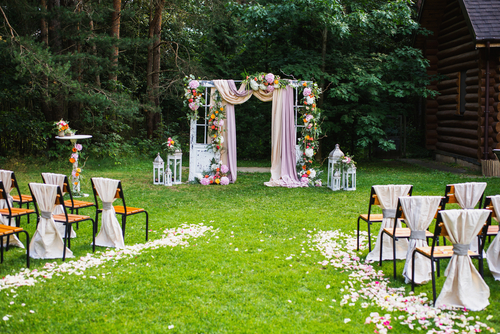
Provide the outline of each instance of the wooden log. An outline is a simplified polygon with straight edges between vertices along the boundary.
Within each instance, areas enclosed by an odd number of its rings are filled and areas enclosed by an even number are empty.
[[[479,100],[481,106],[485,106],[486,104],[486,100],[485,98],[481,98],[480,101]],[[490,97],[489,102],[489,106],[493,106],[494,102],[495,104],[495,99],[492,97]]]
[[[425,127],[427,128],[425,129],[432,130],[436,130],[438,127],[438,123],[436,122],[434,123],[426,123]]]
[[[478,85],[479,81],[479,77],[477,76],[467,76],[466,80],[466,84],[467,86],[472,85]]]
[[[480,85],[483,87],[487,86],[486,85],[486,81],[485,78],[479,78],[478,83]],[[496,83],[495,78],[490,76],[490,86],[492,86]]]
[[[490,116],[492,116],[495,120],[498,112],[494,109],[493,105],[490,104],[489,108],[489,112]],[[485,106],[481,106],[478,110],[478,116],[484,116],[485,112]]]
[[[427,109],[436,108],[437,110],[438,105],[439,105],[437,101],[438,100],[426,100],[426,107]]]
[[[496,132],[499,134],[500,134],[500,122],[498,122],[494,125],[495,131]],[[499,141],[500,143],[500,140],[496,140]]]
[[[478,103],[466,103],[465,105],[465,109],[468,111],[473,111],[477,112],[479,108],[480,107]]]
[[[438,135],[438,142],[443,143],[449,143],[465,147],[473,148],[477,148],[478,146],[478,138],[472,139],[460,137],[448,136],[444,136]]]
[[[458,93],[453,95],[444,95],[438,96],[437,100],[440,105],[451,104],[458,103],[459,99]]]
[[[478,138],[477,129],[454,128],[444,127],[438,127],[437,130],[438,135],[448,136],[463,137],[467,138],[476,139]]]
[[[489,137],[488,140],[488,147],[493,147],[495,146],[495,142],[494,142],[493,138]],[[483,146],[484,148],[484,137],[481,137],[478,141],[478,146]]]
[[[470,120],[457,119],[453,120],[439,120],[437,124],[438,124],[438,127],[446,127],[455,128],[472,129],[473,131],[477,131],[477,129],[478,125],[477,120]]]
[[[426,88],[428,89],[437,91],[438,90],[437,85],[428,85]],[[433,98],[428,98],[431,99],[435,99]]]
[[[478,60],[471,60],[466,62],[450,65],[439,69],[442,74],[446,74],[451,72],[460,71],[472,68],[478,66]]]
[[[442,81],[437,84],[437,89],[441,90],[454,87],[458,87],[459,86],[459,82],[458,78],[454,78],[456,79],[452,79],[444,80]]]
[[[471,103],[478,103],[479,99],[477,92],[476,93],[466,94],[465,97],[465,101]]]
[[[436,115],[427,115],[425,116],[426,122],[426,124],[432,123],[436,123],[436,125],[438,120]]]
[[[495,137],[496,141],[499,142],[500,142],[500,133],[497,133]]]
[[[441,95],[449,95],[458,94],[459,92],[459,88],[457,87],[450,87],[452,88],[443,89],[445,90],[440,90]],[[477,94],[477,91],[476,92]]]
[[[426,130],[426,138],[437,138],[438,135],[436,130]]]
[[[439,44],[437,40],[438,39],[432,38],[432,36],[428,36],[431,38],[425,40],[425,43],[426,49],[437,49],[439,45]]]
[[[442,50],[448,49],[464,44],[468,42],[472,42],[473,40],[471,35],[470,34],[466,34],[464,35],[459,37],[453,40],[452,40],[442,43],[439,44],[439,49]]]
[[[461,28],[450,32],[446,34],[442,34],[438,37],[438,41],[440,44],[455,39],[464,35],[470,34],[467,26]]]
[[[471,77],[478,76],[480,72],[479,70],[480,69],[476,67],[471,69],[470,69],[466,71],[466,75],[467,77]]]
[[[477,130],[477,134],[478,138],[483,137],[484,137],[484,131],[485,127],[483,126],[479,126]],[[496,137],[495,133],[494,135],[494,130],[492,126],[488,126],[489,133],[488,134],[489,137]]]
[[[464,156],[475,158],[477,158],[477,148],[474,148],[466,147],[450,143],[438,142],[436,144],[436,149],[451,153],[453,153]]]
[[[477,111],[468,111],[466,110],[462,116],[464,120],[473,120],[477,121],[478,120],[478,116]]]
[[[479,86],[477,85],[466,85],[466,93],[476,93],[476,95],[479,91]]]
[[[484,157],[484,146],[480,146],[477,150],[477,155],[478,159],[483,159]],[[494,159],[495,157],[492,151],[493,148],[492,147],[488,147],[488,159]]]
[[[429,108],[431,109],[426,109],[425,111],[425,115],[430,115],[428,116],[432,115],[432,116],[436,115],[436,114],[438,110],[437,108]]]
[[[495,89],[494,86],[490,86],[489,91],[489,96],[492,97],[494,97],[496,93],[497,94]],[[485,97],[486,95],[486,87],[484,86],[479,90],[478,90],[481,97]]]
[[[458,103],[455,104],[443,105],[438,107],[438,111],[451,110],[453,110],[455,114],[459,112],[459,107]]]
[[[450,120],[457,119],[457,117],[459,117],[456,110],[439,110],[436,114],[438,120]]]
[[[444,59],[453,56],[453,55],[472,51],[475,49],[475,43],[471,41],[466,41],[468,42],[446,49],[440,49],[440,51],[438,51],[437,56],[440,59]]]
[[[481,126],[482,126],[486,123],[484,123],[485,117],[479,117],[478,120],[478,125]],[[492,125],[494,121],[493,117],[490,116],[488,119],[488,126],[491,127],[491,123]],[[481,127],[478,127],[478,128],[479,129]],[[492,128],[491,131],[493,131]]]
[[[453,56],[438,61],[438,67],[441,68],[448,66],[466,63],[467,62],[473,60],[475,61],[478,58],[479,52],[478,50],[473,50],[468,52],[452,55]]]

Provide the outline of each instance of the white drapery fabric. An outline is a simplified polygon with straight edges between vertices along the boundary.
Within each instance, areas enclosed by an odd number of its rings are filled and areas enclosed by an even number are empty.
[[[30,244],[30,257],[37,259],[46,259],[63,258],[64,243],[61,234],[60,234],[52,217],[52,213],[55,208],[55,202],[57,194],[57,186],[55,185],[32,183],[31,182],[30,187],[41,211],[40,221]],[[66,257],[74,257],[72,251],[66,247]]]
[[[279,181],[281,177],[281,165],[282,161],[281,157],[282,145],[282,114],[283,102],[282,98],[283,94],[283,89],[275,90],[274,97],[272,103],[272,118],[271,141],[271,177],[269,182],[265,182],[264,184],[271,187],[280,186]]]
[[[97,246],[121,248],[125,248],[122,229],[116,217],[115,209],[112,204],[120,181],[106,178],[93,178],[92,180],[97,192],[103,203],[101,218],[101,228],[95,239],[95,243]]]
[[[463,209],[474,209],[484,193],[487,183],[483,182],[470,182],[466,183],[454,184],[455,192],[455,196],[459,205]],[[477,253],[478,251],[478,243],[476,239],[476,242],[472,242],[471,246],[471,250]],[[483,253],[483,257],[487,254]]]
[[[475,209],[473,210],[444,210],[440,211],[444,224],[449,235],[449,239],[454,246],[454,253],[444,274],[447,278],[444,284],[440,294],[436,301],[436,307],[445,306],[464,307],[473,311],[480,311],[490,304],[488,300],[490,294],[489,287],[476,269],[467,253],[471,243],[474,240],[488,218],[490,211],[485,209]]]
[[[46,173],[42,173],[42,177],[46,184],[58,185],[60,188],[63,195],[65,195],[64,188],[64,181],[66,176],[64,174]],[[57,205],[53,211],[53,214],[64,214],[64,209],[62,205]],[[65,237],[65,226],[62,224],[56,224],[56,228],[57,228],[61,236]],[[70,234],[70,238],[76,238],[76,233],[71,225]]]
[[[12,187],[12,171],[6,170],[0,170],[0,179],[2,182],[7,193],[6,196],[10,206],[12,209],[13,201],[12,197],[10,194]],[[14,246],[24,248],[24,246],[17,237],[16,235],[12,234],[9,238],[9,246]],[[15,219],[10,219],[3,217],[0,213],[0,224],[11,226],[15,226]],[[6,200],[2,199],[0,201],[0,209],[6,209],[7,205]],[[3,238],[3,243],[5,247],[7,244],[7,238]]]
[[[500,280],[500,237],[497,235],[491,243],[486,253],[486,257],[489,268],[495,280]],[[497,217],[500,217],[500,194],[495,196],[491,196],[491,200]]]
[[[397,224],[397,227],[402,227],[400,222],[395,222],[395,215],[397,207],[398,198],[405,196],[408,194],[412,186],[410,185],[375,185],[373,187],[380,203],[380,207],[382,208],[384,217],[379,231],[376,243],[372,251],[367,256],[366,261],[376,261],[380,259],[380,247],[383,247],[382,260],[393,260],[393,249],[392,242],[389,238],[385,238],[382,246],[380,242],[380,237],[384,228],[393,228],[395,223]],[[396,242],[396,259],[405,259],[408,248],[408,240],[400,240]]]
[[[418,247],[424,247],[428,246],[425,233],[435,216],[442,198],[439,196],[413,196],[411,197],[401,197],[399,198],[405,218],[406,223],[412,232],[409,243],[403,275],[406,283],[410,283],[412,278],[412,255],[414,250]],[[431,280],[431,261],[416,252],[415,257],[415,284],[424,284]]]

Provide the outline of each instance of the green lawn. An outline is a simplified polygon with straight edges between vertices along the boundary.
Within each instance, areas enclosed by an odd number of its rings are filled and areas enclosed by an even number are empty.
[[[357,216],[367,210],[370,185],[395,183],[414,184],[413,195],[443,195],[446,184],[455,182],[488,181],[487,195],[500,194],[500,179],[462,176],[434,171],[395,161],[359,164],[357,171],[357,190],[352,192],[332,192],[327,187],[299,189],[268,188],[263,185],[270,177],[270,173],[239,173],[237,183],[229,186],[206,186],[186,184],[172,187],[152,185],[152,163],[143,161],[124,161],[118,166],[90,160],[84,172],[83,191],[91,193],[89,177],[103,176],[122,180],[128,205],[147,208],[150,215],[150,240],[161,238],[165,229],[178,228],[182,223],[211,225],[217,233],[188,239],[189,246],[163,247],[145,250],[141,253],[88,269],[81,275],[62,274],[49,279],[41,279],[34,285],[0,291],[0,329],[1,333],[42,332],[61,333],[165,333],[374,333],[374,324],[363,324],[371,312],[389,313],[375,305],[363,308],[360,300],[351,305],[339,305],[345,293],[341,290],[351,279],[349,270],[339,270],[318,263],[325,259],[311,241],[319,231],[339,230],[349,232],[355,230]],[[12,161],[1,168],[15,170],[23,191],[27,192],[27,182],[41,182],[40,172],[69,173],[69,164],[26,164],[19,161]],[[485,262],[485,279],[491,290],[490,305],[485,311],[468,313],[493,327],[499,327],[500,285],[493,280]],[[128,218],[125,244],[145,243],[144,216],[138,215]],[[22,250],[11,248],[0,268],[0,277],[17,273],[26,265]],[[90,224],[82,224],[71,246],[77,259],[92,251]],[[398,260],[398,280],[392,281],[392,262],[386,261],[382,267],[391,287],[410,289],[401,275],[404,263]],[[32,260],[31,269],[41,270],[47,261],[62,264],[62,260]],[[396,320],[391,323],[395,333],[408,332],[408,326],[403,326]],[[431,283],[416,288],[418,293],[425,292],[432,298]],[[27,225],[25,218],[21,225],[33,235],[36,224]],[[446,278],[439,277],[438,292]],[[93,209],[84,209],[83,213],[94,215]],[[363,258],[368,253],[365,249],[358,254]],[[394,318],[403,312],[392,312]],[[485,320],[489,314],[495,316],[490,320]],[[352,320],[344,324],[346,317]],[[1,319],[9,314],[8,320]]]

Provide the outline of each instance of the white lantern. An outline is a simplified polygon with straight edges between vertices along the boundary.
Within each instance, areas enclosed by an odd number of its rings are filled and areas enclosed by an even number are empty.
[[[172,155],[168,155],[167,160],[167,169],[171,171],[172,175],[171,180],[172,180],[172,184],[181,184],[182,182],[182,153],[180,150],[176,150],[174,154]]]
[[[172,186],[172,172],[169,167],[167,170],[167,173],[165,175],[165,186]]]
[[[340,181],[341,177],[339,169],[335,168],[335,163],[339,161],[344,155],[344,154],[340,149],[338,144],[336,144],[335,148],[329,155],[328,173],[328,177],[327,186],[331,189],[335,191],[341,189],[341,185]],[[334,185],[335,181],[337,181],[337,185]]]
[[[164,182],[164,162],[159,153],[158,153],[153,163],[153,184],[163,184]]]
[[[353,167],[349,167],[346,171],[345,170],[342,176],[342,187],[344,190],[351,191],[356,190],[356,166],[351,166]]]

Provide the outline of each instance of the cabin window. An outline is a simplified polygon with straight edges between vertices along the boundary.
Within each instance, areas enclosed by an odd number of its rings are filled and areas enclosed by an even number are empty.
[[[465,70],[460,72],[459,79],[459,101],[458,112],[460,115],[464,115],[465,111],[465,107],[466,101],[465,102],[466,90],[466,81],[467,75]]]

